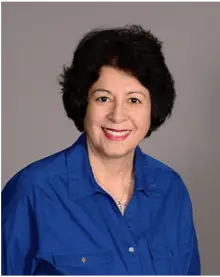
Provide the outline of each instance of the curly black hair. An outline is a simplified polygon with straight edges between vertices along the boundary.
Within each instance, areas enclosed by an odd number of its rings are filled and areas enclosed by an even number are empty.
[[[149,130],[145,137],[149,137],[151,133],[159,128],[171,114],[176,96],[173,77],[166,65],[164,56],[162,52],[162,42],[152,34],[150,30],[146,31],[141,25],[127,25],[124,27],[105,29],[94,29],[88,33],[80,40],[74,53],[71,65],[68,67],[64,65],[62,74],[60,74],[59,84],[61,85],[61,90],[64,108],[68,117],[73,120],[77,128],[80,132],[84,132],[84,118],[86,114],[88,99],[88,92],[90,87],[99,77],[101,67],[105,65],[109,65],[115,68],[131,74],[145,87],[149,90],[151,101],[151,122]]]

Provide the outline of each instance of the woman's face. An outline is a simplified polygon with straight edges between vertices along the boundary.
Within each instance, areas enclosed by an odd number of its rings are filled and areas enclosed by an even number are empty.
[[[146,135],[150,127],[151,111],[151,105],[149,91],[135,78],[126,73],[109,66],[105,66],[101,68],[99,79],[90,87],[88,95],[88,101],[87,112],[84,121],[85,130],[87,134],[89,146],[96,152],[109,158],[118,158],[123,157],[131,153]]]

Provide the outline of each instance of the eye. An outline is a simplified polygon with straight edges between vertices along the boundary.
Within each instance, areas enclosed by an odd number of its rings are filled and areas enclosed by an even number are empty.
[[[139,100],[136,98],[131,98],[130,97],[129,102],[134,103],[134,104],[141,103],[140,100]],[[130,100],[131,100],[132,101],[130,101]]]
[[[109,97],[104,96],[97,98],[96,101],[104,103],[104,102],[108,102],[106,101],[111,99],[107,98]]]

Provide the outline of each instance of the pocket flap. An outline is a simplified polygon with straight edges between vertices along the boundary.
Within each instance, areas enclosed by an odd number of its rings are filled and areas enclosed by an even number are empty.
[[[184,255],[191,252],[192,250],[192,244],[188,243],[181,243],[183,244],[168,246],[163,246],[155,247],[151,246],[150,249],[150,251],[152,258],[156,260],[161,259],[168,259],[178,256]]]
[[[100,251],[94,252],[84,251],[75,253],[67,254],[53,254],[55,265],[60,266],[69,266],[67,267],[76,266],[86,266],[110,262],[112,259],[112,255],[111,251],[105,250],[104,251]]]

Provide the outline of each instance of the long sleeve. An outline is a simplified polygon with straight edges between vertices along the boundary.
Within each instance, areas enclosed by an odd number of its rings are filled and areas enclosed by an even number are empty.
[[[201,275],[201,267],[199,251],[198,244],[197,236],[195,230],[195,228],[193,228],[193,233],[194,231],[193,238],[194,236],[193,252],[192,254],[190,263],[187,275]]]
[[[201,275],[201,269],[200,258],[198,241],[197,237],[196,232],[194,221],[193,209],[192,202],[190,197],[189,192],[187,188],[183,182],[182,178],[180,178],[180,182],[185,186],[183,186],[184,190],[184,195],[183,200],[184,198],[183,204],[184,202],[183,209],[185,215],[185,219],[188,223],[191,229],[192,243],[192,252],[188,269],[187,274],[188,275]]]
[[[34,259],[36,250],[37,238],[37,230],[33,208],[32,208],[30,199],[25,195],[17,191],[17,185],[14,178],[9,184],[7,184],[2,193],[2,242],[2,275],[31,275],[35,267],[35,261]]]
[[[41,178],[41,175],[31,171],[23,170],[11,178],[0,195],[0,210],[1,214],[0,221],[0,276],[57,276],[62,274],[54,267],[51,256],[41,256],[41,250],[43,246],[49,247],[45,241],[42,242],[42,234],[45,234],[43,211],[47,210],[45,203],[45,193],[38,187],[37,178]],[[40,183],[44,186],[46,183],[41,179]]]

